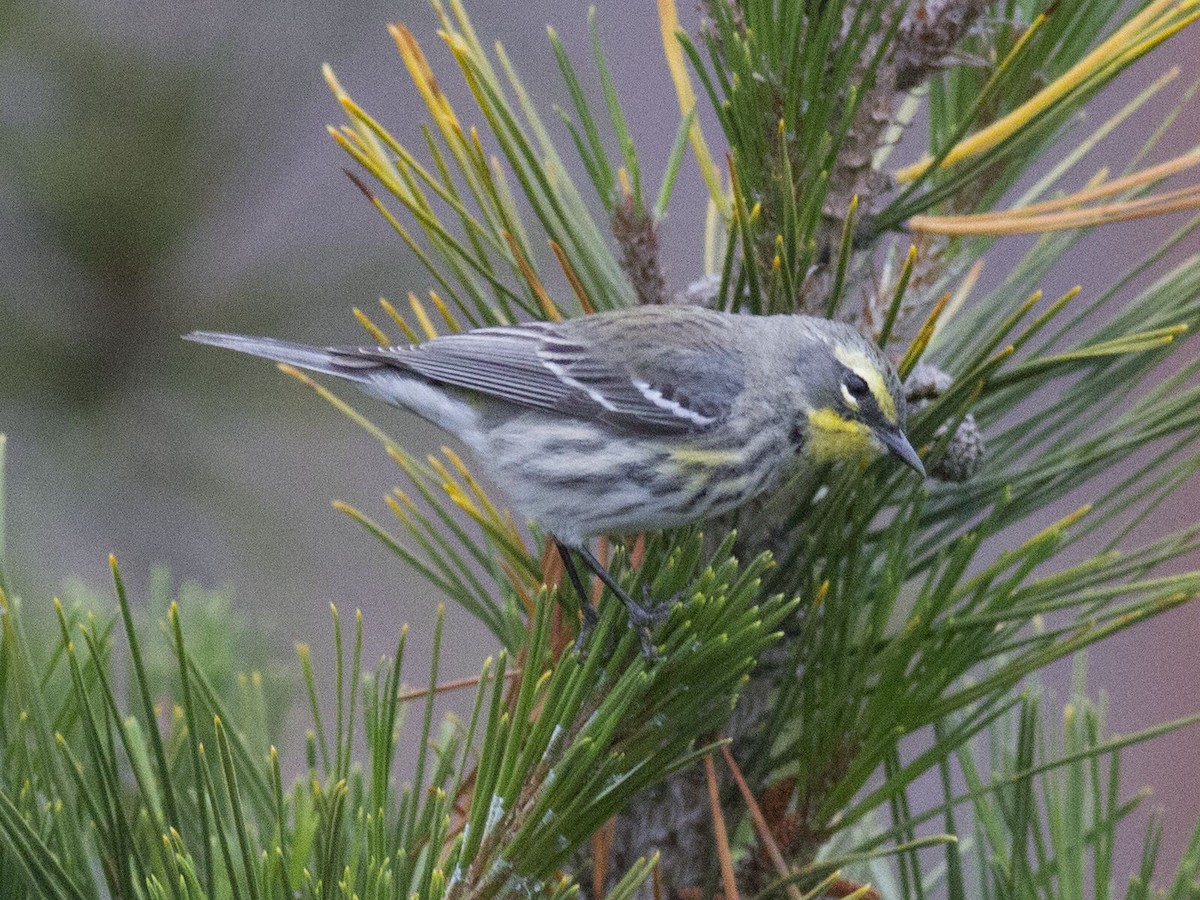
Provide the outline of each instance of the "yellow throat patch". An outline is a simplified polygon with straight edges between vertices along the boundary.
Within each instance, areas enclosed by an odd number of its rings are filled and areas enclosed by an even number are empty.
[[[833,408],[826,407],[808,412],[809,429],[805,451],[816,463],[843,462],[866,462],[878,452],[878,448],[868,426],[860,422],[843,418]]]

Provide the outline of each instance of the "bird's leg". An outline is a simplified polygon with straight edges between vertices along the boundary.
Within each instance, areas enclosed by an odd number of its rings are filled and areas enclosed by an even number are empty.
[[[568,547],[558,540],[554,539],[555,544],[567,574],[578,596],[582,620],[575,642],[575,648],[576,652],[582,652],[584,645],[598,622],[598,615],[591,602],[575,564]]]
[[[608,570],[586,547],[581,545],[575,548],[587,565],[620,600],[626,608],[630,624],[638,633],[644,658],[652,658],[657,655],[651,639],[649,627],[665,619],[670,613],[672,603],[654,604],[646,596],[642,602],[635,601],[616,581]]]

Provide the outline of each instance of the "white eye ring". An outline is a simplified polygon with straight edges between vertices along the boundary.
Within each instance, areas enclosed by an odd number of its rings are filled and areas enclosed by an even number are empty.
[[[852,395],[848,387],[844,384],[841,384],[841,390],[842,394],[848,407],[857,411],[860,407],[858,400]]]

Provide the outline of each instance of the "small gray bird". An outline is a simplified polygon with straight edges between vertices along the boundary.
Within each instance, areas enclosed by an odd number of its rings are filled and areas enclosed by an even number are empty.
[[[265,338],[195,331],[185,339],[239,351],[350,380],[368,395],[413,412],[462,440],[520,512],[552,534],[583,608],[585,634],[596,617],[569,551],[575,551],[625,604],[646,645],[647,628],[660,614],[628,596],[588,549],[588,538],[677,526],[728,512],[777,484],[798,460],[812,463],[863,460],[888,450],[923,476],[923,464],[905,434],[905,399],[896,371],[876,346],[847,324],[799,315],[748,316],[683,306],[629,308],[569,320],[484,328],[442,336],[416,346],[316,347]]]

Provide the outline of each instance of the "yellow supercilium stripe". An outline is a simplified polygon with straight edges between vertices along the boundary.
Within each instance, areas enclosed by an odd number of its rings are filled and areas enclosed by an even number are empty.
[[[895,403],[878,368],[877,364],[865,354],[859,351],[836,346],[833,353],[841,363],[864,379],[868,386],[880,409],[889,422],[895,423],[897,414]]]

